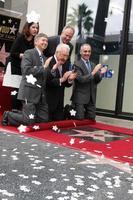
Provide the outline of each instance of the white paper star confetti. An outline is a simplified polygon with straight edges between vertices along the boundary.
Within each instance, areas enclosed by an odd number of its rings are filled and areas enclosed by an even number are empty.
[[[57,131],[58,129],[58,128],[55,124],[53,127],[52,125],[52,130]]]
[[[18,129],[20,133],[26,132],[26,128],[28,127],[21,124],[17,129]]]
[[[16,195],[12,193],[10,193],[6,190],[1,190],[0,188],[0,194],[1,192],[4,196],[5,195],[9,197],[12,197]]]
[[[73,108],[71,111],[70,109],[70,114],[71,116],[75,116],[76,114],[76,112]]]
[[[19,160],[17,156],[15,155],[13,155],[11,156],[13,160]]]
[[[37,125],[35,125],[34,124],[33,129],[38,130],[41,128]]]
[[[30,192],[30,189],[26,188],[28,187],[26,186],[22,185],[24,186],[20,186],[20,190],[24,191],[25,192]]]
[[[53,199],[53,197],[51,196],[48,196],[44,198],[48,199]]]
[[[79,142],[80,144],[85,142],[85,140],[80,140]]]
[[[129,195],[130,194],[133,194],[133,190],[128,190]]]
[[[6,174],[5,173],[1,173],[0,176],[5,176]]]
[[[34,115],[32,114],[30,114],[29,117],[30,119],[34,119]]]
[[[28,179],[29,177],[23,174],[19,174],[18,176],[23,178],[24,179]]]
[[[75,143],[75,139],[73,137],[70,141],[70,143],[71,145]]]
[[[26,75],[27,83],[31,83],[31,84],[35,85],[35,83],[37,80],[31,73],[30,75]]]
[[[41,185],[41,182],[37,181],[36,182],[35,180],[31,182],[34,183],[36,185]]]
[[[74,186],[67,186],[66,190],[69,191],[76,191],[78,189],[73,187]]]
[[[51,177],[50,182],[56,182],[58,180],[56,178],[52,178]]]
[[[11,92],[11,95],[16,95],[17,93],[17,91],[15,90]]]
[[[30,11],[32,12],[26,15],[27,18],[27,22],[30,23],[32,22],[37,23],[39,22],[40,14],[38,14],[33,10],[34,11]]]
[[[95,197],[90,197],[92,196],[88,197],[88,200],[93,200],[94,198]]]

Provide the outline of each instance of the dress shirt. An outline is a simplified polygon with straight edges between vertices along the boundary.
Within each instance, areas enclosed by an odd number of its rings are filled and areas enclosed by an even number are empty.
[[[83,61],[86,66],[87,69],[90,74],[91,72],[91,65],[89,60],[86,60],[82,58]]]

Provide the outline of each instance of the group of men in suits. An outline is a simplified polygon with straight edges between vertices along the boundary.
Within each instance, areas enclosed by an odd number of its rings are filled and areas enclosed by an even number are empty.
[[[97,84],[102,80],[102,74],[106,72],[106,68],[102,68],[101,64],[94,66],[89,60],[91,53],[91,46],[87,44],[83,44],[80,49],[81,59],[74,63],[74,70],[70,70],[70,57],[73,47],[70,41],[74,34],[74,28],[70,26],[65,26],[60,36],[51,37],[49,38],[44,34],[41,33],[35,36],[35,49],[28,50],[24,53],[24,57],[21,64],[22,74],[22,80],[20,86],[18,95],[18,99],[22,101],[23,107],[21,111],[8,111],[4,112],[2,122],[3,125],[10,125],[19,126],[20,124],[27,125],[39,122],[43,122],[60,120],[64,120],[64,115],[63,111],[64,107],[64,91],[65,87],[69,87],[72,85],[74,85],[73,91],[71,99],[75,107],[76,113],[75,118],[80,119],[88,118],[95,119],[95,111],[96,89]],[[46,59],[45,55],[50,58],[46,60]],[[88,62],[90,68],[88,70]]]

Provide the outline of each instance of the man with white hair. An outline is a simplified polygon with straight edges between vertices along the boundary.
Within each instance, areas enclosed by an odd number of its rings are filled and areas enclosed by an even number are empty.
[[[48,68],[47,80],[46,87],[46,93],[48,106],[49,112],[49,117],[50,121],[62,120],[64,119],[64,115],[63,111],[64,107],[64,93],[65,87],[69,87],[72,85],[72,81],[76,78],[76,73],[72,72],[74,71],[69,71],[67,62],[69,55],[69,53],[70,49],[68,45],[62,43],[58,45],[56,49],[55,54],[51,59]]]

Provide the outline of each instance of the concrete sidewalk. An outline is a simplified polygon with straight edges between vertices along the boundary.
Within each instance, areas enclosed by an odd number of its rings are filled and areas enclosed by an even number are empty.
[[[104,158],[99,158],[95,159],[93,155],[88,155],[79,151],[63,147],[53,144],[35,139],[19,134],[15,134],[0,132],[0,200],[46,200],[50,199],[55,200],[105,200],[109,199],[120,200],[133,200],[133,172],[132,174],[133,167],[127,165],[123,165],[121,169],[116,166],[111,166],[111,160]],[[129,172],[124,172],[123,167],[130,169]]]

